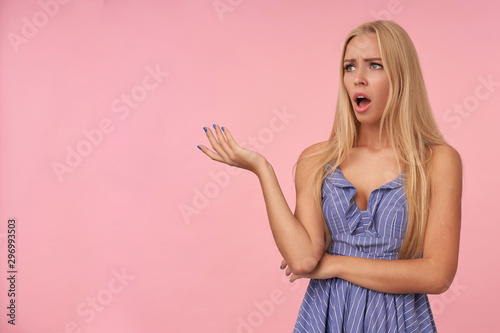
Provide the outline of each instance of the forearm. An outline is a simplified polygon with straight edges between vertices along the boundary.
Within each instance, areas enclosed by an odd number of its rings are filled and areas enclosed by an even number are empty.
[[[438,294],[444,292],[445,287],[440,276],[439,267],[436,266],[431,259],[424,258],[401,260],[394,260],[372,259],[344,256],[335,256],[338,261],[339,272],[338,277],[366,288],[386,293],[409,293]]]
[[[262,189],[271,230],[276,244],[283,257],[291,268],[296,273],[307,273],[313,270],[316,265],[323,254],[324,249],[322,244],[312,239],[300,221],[293,214],[288,205],[280,187],[272,166],[266,162],[257,173]]]
[[[324,279],[337,277],[368,289],[386,293],[408,293],[439,294],[445,291],[452,282],[443,279],[444,274],[436,264],[431,259],[425,258],[402,260],[392,260],[374,259],[326,254],[316,269],[308,277]]]
[[[321,226],[322,214],[313,208],[311,190],[303,181],[314,167],[314,163],[300,163],[297,167],[297,173],[302,175],[296,183],[298,200],[295,214],[292,213],[282,192],[272,167],[262,155],[238,145],[227,128],[221,128],[214,124],[216,136],[207,127],[203,128],[215,152],[202,145],[198,146],[203,152],[213,160],[233,166],[249,170],[258,176],[262,189],[273,236],[279,250],[295,273],[302,274],[312,271],[324,253],[324,232]],[[301,221],[295,216],[300,216]]]

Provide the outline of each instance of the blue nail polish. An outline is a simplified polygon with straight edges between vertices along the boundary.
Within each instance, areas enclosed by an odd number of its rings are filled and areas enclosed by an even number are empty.
[[[216,129],[216,125],[215,124],[213,125],[214,129]]]
[[[198,145],[197,147],[201,150],[202,148]]]
[[[221,127],[222,131],[226,130],[224,128],[224,127]]]
[[[282,269],[282,266],[280,264],[280,269]]]
[[[205,127],[203,127],[204,131],[207,132],[207,128]]]

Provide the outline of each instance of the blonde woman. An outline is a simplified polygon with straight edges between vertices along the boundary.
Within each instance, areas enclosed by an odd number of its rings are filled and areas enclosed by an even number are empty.
[[[428,99],[416,51],[407,33],[393,21],[372,21],[353,29],[347,36],[343,47],[340,77],[341,81],[332,133],[329,140],[307,148],[298,159],[295,174],[297,200],[294,214],[290,209],[283,195],[272,167],[262,155],[241,147],[236,143],[228,129],[214,125],[215,133],[204,127],[213,151],[204,146],[198,147],[213,160],[249,170],[257,175],[262,188],[272,233],[283,259],[281,267],[292,282],[300,278],[311,278],[293,332],[437,332],[427,294],[441,294],[449,288],[457,271],[461,219],[462,165],[459,153],[444,140],[435,123]]]

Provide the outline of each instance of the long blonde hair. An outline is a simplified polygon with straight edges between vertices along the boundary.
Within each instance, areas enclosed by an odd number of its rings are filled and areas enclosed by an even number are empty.
[[[356,146],[358,140],[360,124],[356,117],[347,91],[343,83],[344,75],[343,62],[347,45],[353,37],[373,33],[377,35],[383,65],[390,84],[388,100],[380,121],[379,140],[385,130],[396,157],[399,169],[402,169],[399,160],[404,162],[405,178],[404,187],[408,206],[406,234],[399,252],[398,259],[408,259],[422,257],[423,251],[424,237],[428,213],[430,194],[429,162],[433,145],[448,145],[441,134],[435,122],[428,98],[416,50],[410,38],[404,29],[393,21],[379,20],[365,23],[352,30],[347,36],[343,45],[340,69],[340,82],[335,117],[330,137],[325,147],[311,155],[301,157],[300,159],[316,156],[317,167],[311,179],[312,185],[315,190],[317,206],[321,209],[322,186],[324,179],[340,165],[349,155],[351,148]],[[327,225],[324,220],[326,247],[330,247],[331,239]],[[325,171],[326,164],[332,164],[329,169]]]

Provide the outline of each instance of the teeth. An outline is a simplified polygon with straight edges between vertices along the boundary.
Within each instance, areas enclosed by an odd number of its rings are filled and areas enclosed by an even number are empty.
[[[355,102],[358,106],[360,105],[362,100],[365,99],[368,101],[369,104],[370,101],[371,100],[364,96],[357,96]]]

